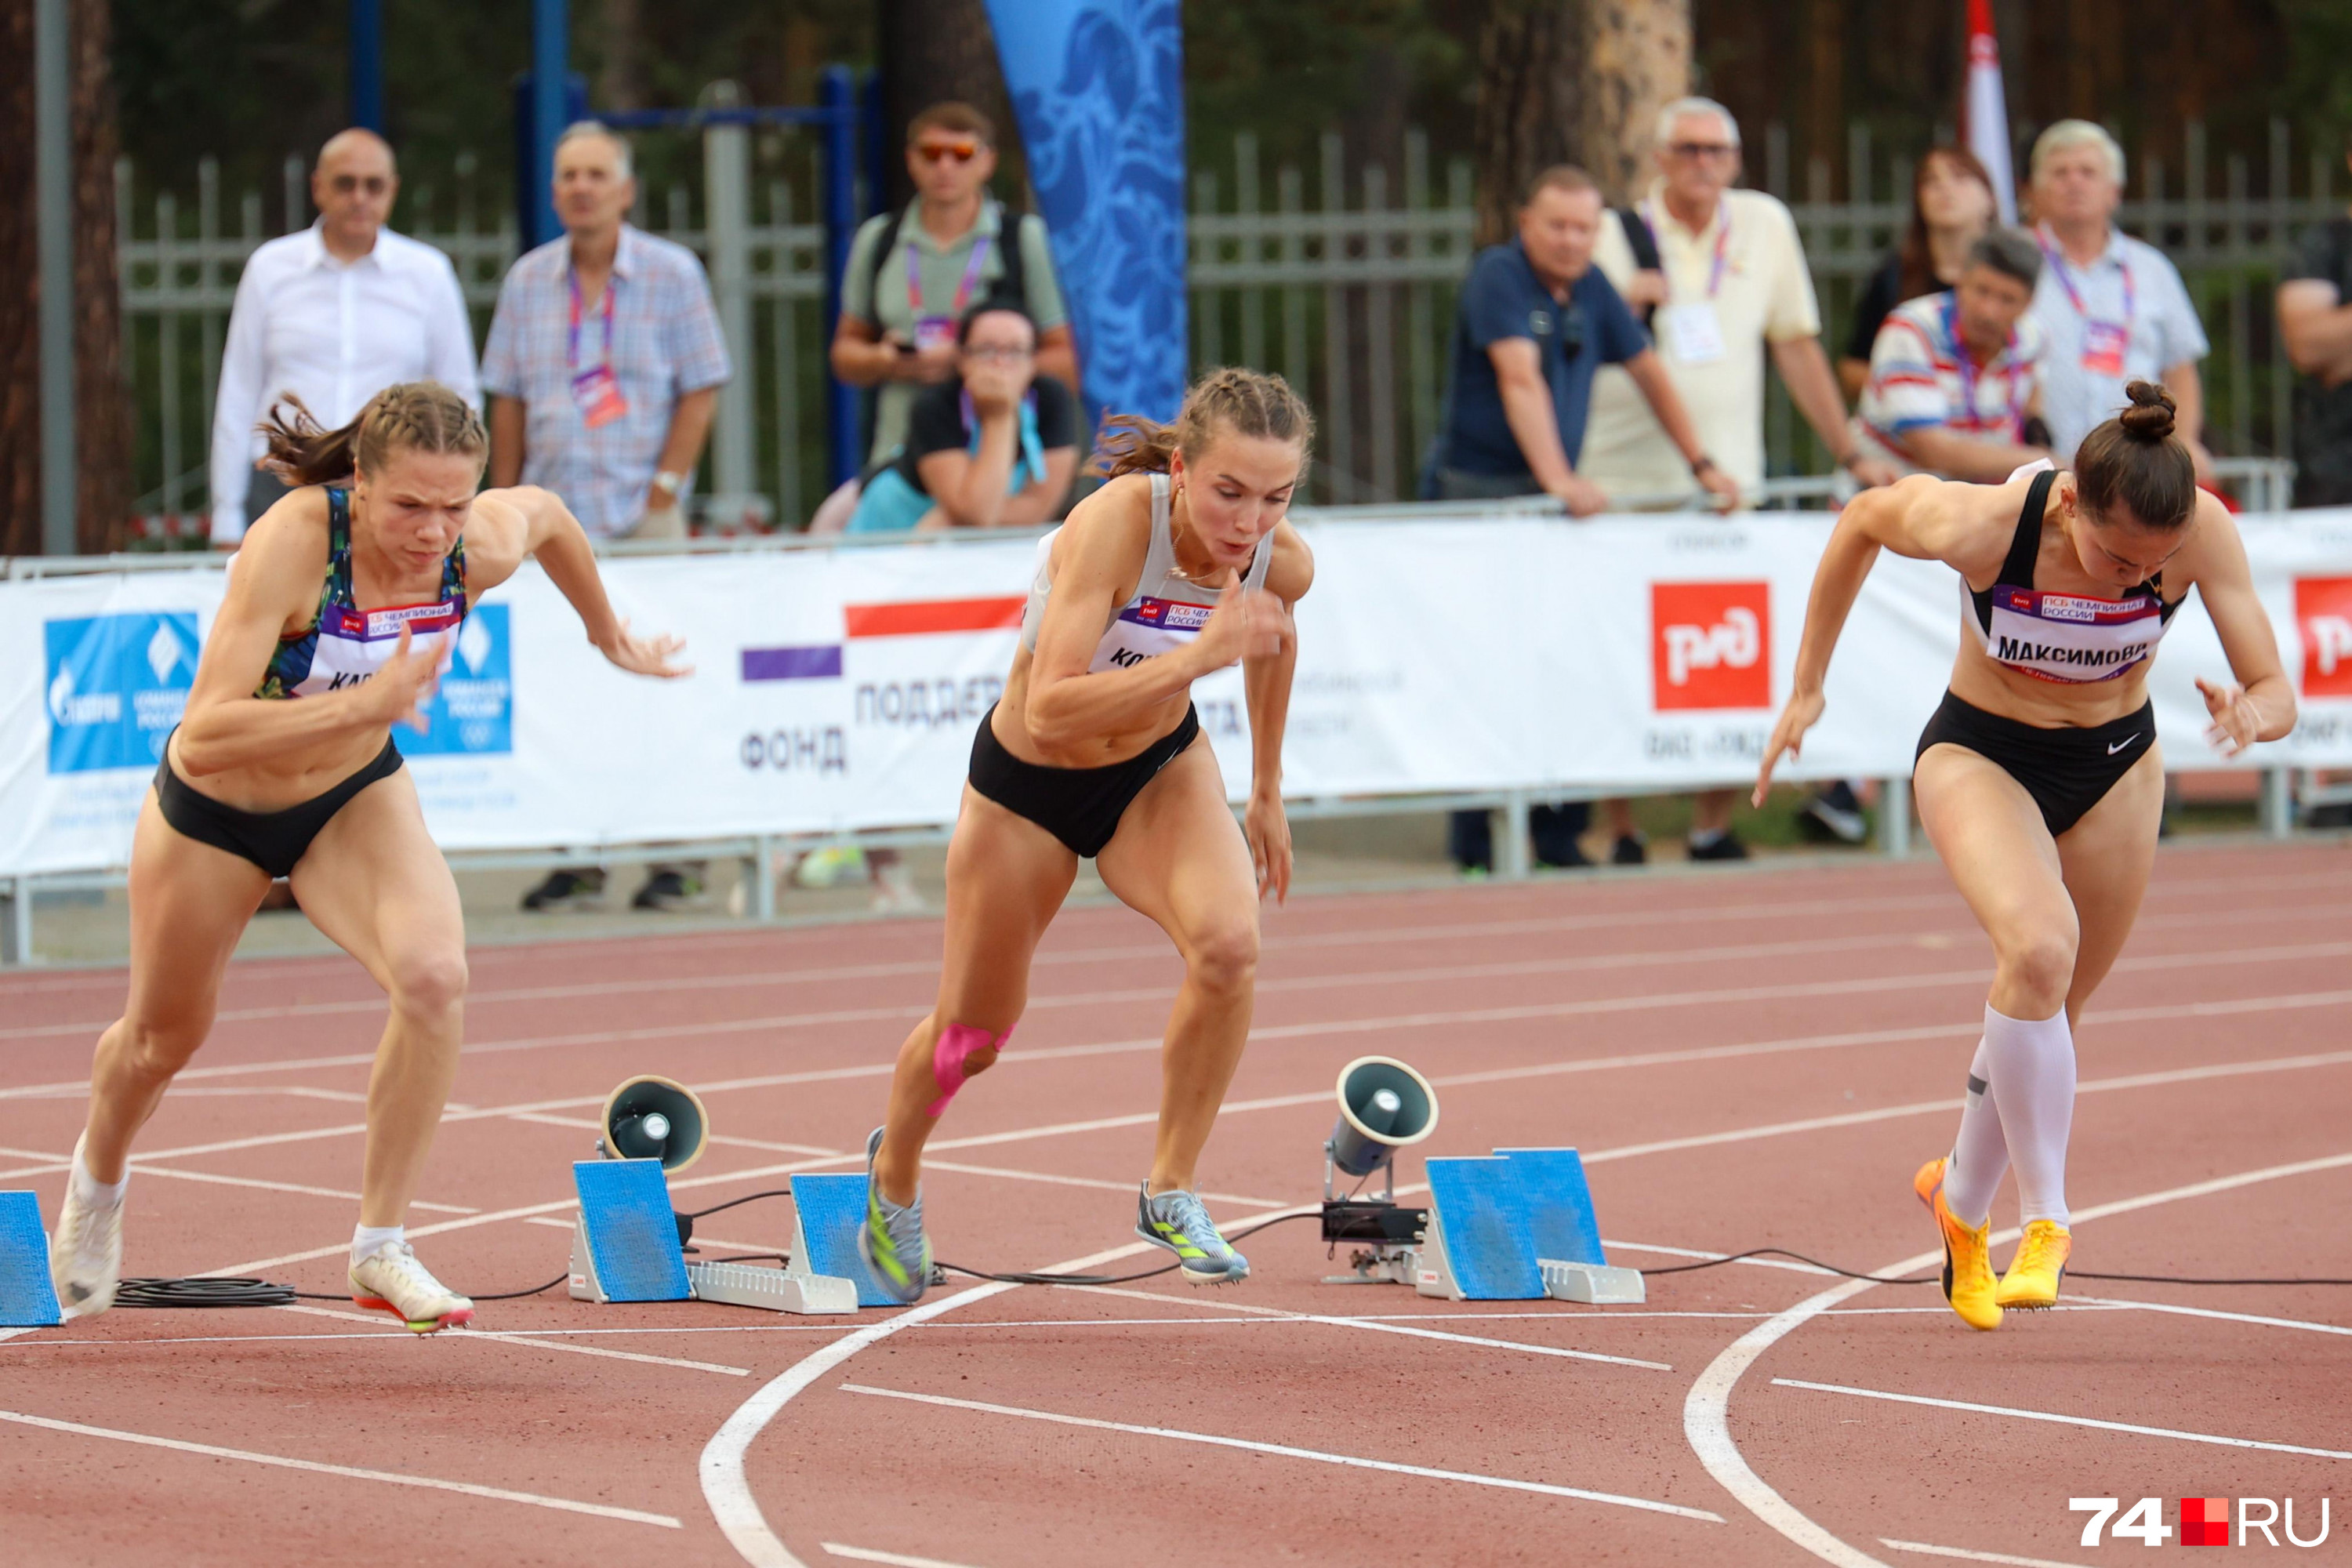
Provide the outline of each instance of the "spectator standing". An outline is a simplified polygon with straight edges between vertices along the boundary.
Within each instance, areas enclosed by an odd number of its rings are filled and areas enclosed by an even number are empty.
[[[1627,223],[1606,226],[1595,254],[1595,263],[1630,303],[1654,307],[1659,358],[1706,449],[1744,492],[1763,482],[1764,362],[1768,352],[1792,399],[1835,460],[1866,485],[1885,482],[1893,473],[1854,447],[1840,388],[1821,342],[1818,303],[1793,218],[1783,203],[1765,193],[1733,188],[1740,171],[1741,143],[1737,121],[1721,103],[1688,97],[1664,106],[1656,122],[1654,156],[1660,171],[1633,215],[1658,255],[1655,269],[1640,266]],[[1593,390],[1586,476],[1613,496],[1679,492],[1687,485],[1675,447],[1629,380],[1604,373]],[[1687,848],[1693,859],[1744,859],[1748,850],[1729,827],[1735,790],[1701,793]],[[1640,863],[1647,855],[1627,802],[1608,802],[1615,863]]]
[[[1842,390],[1849,400],[1859,398],[1868,379],[1878,330],[1898,304],[1957,285],[1972,244],[1990,228],[1998,207],[1990,175],[1973,152],[1954,144],[1931,148],[1914,168],[1911,216],[1897,247],[1887,254],[1864,285],[1837,367]]]
[[[2036,416],[2045,338],[2031,311],[2043,262],[2036,245],[2020,234],[1994,231],[1972,244],[1955,289],[1906,301],[1896,308],[1878,331],[1854,426],[1857,441],[1902,471],[1976,483],[2001,483],[2019,467],[2052,457],[2046,448],[2029,443],[2028,427]]]
[[[1562,500],[1573,516],[1591,515],[1608,504],[1601,489],[1577,471],[1594,375],[1602,364],[1622,364],[1679,448],[1685,469],[1726,505],[1737,501],[1738,489],[1707,456],[1645,332],[1592,260],[1605,210],[1599,190],[1581,170],[1563,164],[1545,170],[1531,182],[1514,240],[1479,252],[1459,296],[1444,426],[1423,491],[1430,499],[1488,499],[1547,493]],[[1576,841],[1589,819],[1588,806],[1537,806],[1531,828],[1538,860],[1550,866],[1587,865]],[[1486,812],[1459,812],[1454,815],[1450,844],[1456,861],[1467,868],[1491,866],[1490,818]]]
[[[2199,363],[2209,352],[2209,342],[2177,268],[2160,250],[2114,227],[2113,216],[2121,200],[2126,167],[2123,150],[2103,128],[2087,121],[2067,120],[2053,124],[2037,138],[2032,154],[2030,182],[2036,237],[2047,261],[2033,308],[2049,342],[2043,379],[2043,407],[2058,462],[2066,464],[2084,435],[2126,405],[2126,384],[2139,378],[2160,382],[2176,405],[2175,433],[2189,449],[2200,482],[2210,482],[2210,456],[2201,441],[2203,401]]]
[[[2294,500],[2300,507],[2352,505],[2352,218],[2339,216],[2305,233],[2276,293],[2276,309],[2282,337],[2290,360],[2300,374],[2295,389],[2294,435],[2297,468]]]
[[[235,549],[248,524],[287,490],[275,478],[254,468],[265,448],[257,428],[275,400],[291,392],[330,429],[349,422],[384,385],[437,380],[480,407],[472,332],[457,274],[445,253],[385,227],[399,190],[393,149],[372,131],[351,128],[323,144],[310,178],[311,199],[320,216],[306,230],[265,242],[250,257],[238,282],[224,344],[210,447],[211,538],[216,548]]]
[[[997,166],[993,122],[970,105],[950,101],[925,109],[908,125],[905,158],[918,195],[906,208],[868,218],[854,237],[842,281],[842,309],[830,353],[831,368],[843,382],[874,390],[868,468],[888,459],[905,442],[908,417],[919,389],[944,382],[957,371],[957,325],[972,306],[990,300],[1024,309],[1037,328],[1036,370],[1075,390],[1079,381],[1072,335],[1042,218],[1009,215],[986,188]]]
[[[1076,472],[1077,420],[1074,396],[1060,380],[1036,374],[1036,329],[1025,313],[1006,306],[984,305],[968,314],[958,329],[958,368],[947,380],[922,389],[910,410],[907,437],[899,455],[866,485],[846,531],[877,532],[961,527],[1026,527],[1055,516]]]
[[[553,198],[565,235],[529,252],[515,263],[502,284],[484,359],[483,384],[492,395],[490,483],[495,488],[536,484],[560,494],[592,537],[682,541],[687,532],[681,507],[730,368],[706,275],[694,253],[625,222],[636,194],[628,146],[596,121],[582,121],[564,131],[553,153]],[[524,897],[526,910],[601,901],[604,874],[595,868],[558,869]],[[668,909],[699,892],[692,868],[656,865],[633,901],[639,909]]]

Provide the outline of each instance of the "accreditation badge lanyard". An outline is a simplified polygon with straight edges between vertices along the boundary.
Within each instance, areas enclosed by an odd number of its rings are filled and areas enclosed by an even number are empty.
[[[957,327],[976,288],[991,247],[991,237],[983,235],[975,238],[968,262],[955,291],[950,312],[944,315],[926,314],[920,285],[919,250],[912,237],[904,246],[904,262],[910,313],[915,321],[915,345],[919,349],[950,345],[954,342]]]
[[[2083,319],[2084,327],[2081,363],[2085,373],[2116,379],[2125,374],[2125,357],[2136,315],[2136,287],[2129,266],[2118,257],[2123,295],[2123,321],[2117,322],[2094,319],[2074,282],[2070,266],[2055,245],[2045,225],[2036,228],[2036,238],[2074,310]]]
[[[1977,370],[1958,327],[1956,294],[1948,297],[1941,319],[1945,340],[1949,343],[1960,384],[1962,411],[1971,428],[1984,429],[1976,397]],[[2005,373],[2010,406],[2005,427],[2013,436],[2021,429],[2022,409],[2018,395],[2016,369],[2013,362]],[[2013,354],[2017,337],[2012,331],[2006,347]]]
[[[1718,205],[1719,226],[1711,257],[1706,300],[1667,304],[1658,314],[1675,360],[1687,365],[1706,364],[1725,358],[1727,351],[1715,301],[1728,266],[1729,238],[1732,227],[1730,205],[1725,199]],[[1639,213],[1655,240],[1663,232],[1653,204],[1645,199]]]
[[[625,417],[629,408],[611,364],[614,326],[614,297],[620,279],[608,275],[602,297],[602,351],[600,362],[583,371],[580,367],[583,303],[576,273],[568,269],[569,304],[567,365],[571,394],[586,426],[593,431]]]

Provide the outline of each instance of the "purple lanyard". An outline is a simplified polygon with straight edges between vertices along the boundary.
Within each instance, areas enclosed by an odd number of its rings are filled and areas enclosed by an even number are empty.
[[[575,272],[568,268],[569,310],[567,368],[576,370],[580,362],[583,308],[582,295]],[[614,317],[614,295],[618,279],[614,274],[607,278],[602,299],[602,323],[604,348],[603,364],[610,365]]]
[[[2036,239],[2074,309],[2086,321],[2091,319],[2087,307],[2074,281],[2071,268],[2044,225],[2036,226]],[[2136,292],[2134,281],[2128,266],[2118,256],[2117,264],[2122,278],[2123,298],[2123,320],[2120,325],[2128,332],[2136,316]]]
[[[968,263],[957,288],[948,319],[961,320],[978,282],[991,246],[991,237],[983,235],[975,239]],[[920,287],[919,256],[917,245],[910,237],[904,247],[905,268],[910,312],[918,321],[925,318],[924,302]]]
[[[1981,428],[1975,396],[1977,372],[1958,329],[1956,294],[1948,295],[1942,319],[1943,331],[1951,349],[1961,390],[1961,402],[1969,424]],[[2016,428],[2022,415],[2017,394],[2017,379],[2013,363],[2004,373],[2008,383],[2010,408],[2009,427]],[[2012,354],[2016,346],[2016,334],[2012,330],[2005,348]]]
[[[1716,298],[1727,265],[1728,239],[1731,228],[1731,214],[1727,201],[1718,201],[1720,225],[1711,260],[1706,295],[1709,301]],[[1653,236],[1654,244],[1662,234],[1654,205],[1645,199],[1640,209],[1640,214]]]

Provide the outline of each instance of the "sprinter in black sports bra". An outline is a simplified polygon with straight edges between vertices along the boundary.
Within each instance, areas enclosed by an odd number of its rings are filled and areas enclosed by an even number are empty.
[[[1949,872],[1994,945],[1996,971],[1953,1152],[1920,1167],[1913,1186],[1939,1226],[1947,1300],[1972,1327],[1996,1328],[2004,1310],[2054,1305],[2072,1241],[2063,1179],[2075,1078],[2071,1026],[2127,939],[2153,866],[2164,778],[2145,680],[2159,637],[2189,589],[2200,592],[2239,685],[2198,681],[2212,721],[2207,736],[2225,756],[2286,735],[2295,724],[2295,703],[2233,522],[2219,499],[2196,489],[2189,451],[2173,435],[2172,400],[2157,385],[2134,382],[2130,406],[2084,439],[2070,473],[2022,471],[1997,488],[1914,479],[1857,497],[1842,513],[1815,576],[1791,696],[1769,744],[1754,795],[1759,805],[1780,756],[1794,753],[1823,709],[1822,685],[1837,635],[1879,549],[1944,562],[1958,572],[1968,625],[1947,697],[1921,737],[1913,779],[1923,823]],[[1997,1284],[1989,1259],[1990,1206],[2004,1170],[2017,1168],[2024,1230],[2015,1259]]]

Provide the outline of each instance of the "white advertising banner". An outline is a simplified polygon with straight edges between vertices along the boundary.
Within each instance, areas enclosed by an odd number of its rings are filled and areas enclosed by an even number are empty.
[[[1035,553],[1032,540],[606,560],[609,591],[635,628],[681,633],[696,673],[668,683],[622,675],[588,647],[569,607],[533,567],[476,607],[423,733],[396,728],[438,841],[451,849],[544,847],[942,824],[952,820],[973,732],[1009,667]],[[1318,560],[1316,588],[1298,609],[1300,653],[1284,762],[1286,795],[1326,796],[1525,788],[1663,790],[1749,779],[1790,680],[1813,568],[1832,521],[1814,513],[1704,519],[1433,519],[1396,516],[1303,524]],[[163,742],[178,717],[224,582],[216,567],[0,583],[0,875],[119,867]],[[1958,581],[1946,567],[1883,556],[1847,625],[1829,680],[1827,711],[1790,778],[1901,775],[1946,681],[1961,630]],[[2239,764],[2352,767],[2352,511],[2242,519],[2256,579],[2305,706],[2298,731]],[[2194,597],[2176,618],[2150,682],[2171,767],[2216,767],[2193,678],[2228,679],[2217,637]],[[1238,671],[1223,671],[1195,689],[1202,721],[1236,797],[1248,788],[1248,721]]]

